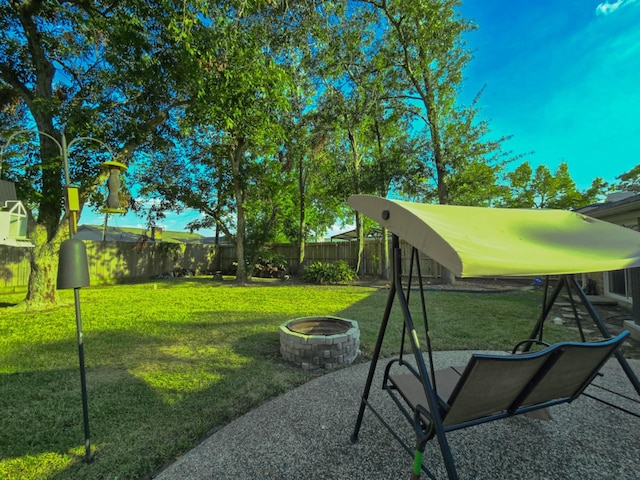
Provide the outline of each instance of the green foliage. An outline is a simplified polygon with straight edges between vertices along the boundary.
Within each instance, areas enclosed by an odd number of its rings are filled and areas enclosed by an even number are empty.
[[[395,191],[416,198],[461,204],[490,205],[502,190],[497,180],[506,161],[500,146],[503,139],[489,140],[489,125],[478,118],[478,98],[468,106],[458,104],[458,92],[471,55],[463,39],[476,25],[458,15],[459,0],[418,1],[280,2],[257,0],[206,1],[132,0],[112,3],[6,2],[0,6],[0,24],[5,42],[0,42],[0,133],[6,136],[22,128],[37,128],[61,140],[62,124],[68,141],[84,137],[103,140],[123,163],[133,163],[144,200],[153,198],[148,223],[162,219],[165,211],[192,208],[204,214],[191,227],[214,227],[237,246],[239,276],[267,243],[287,239],[301,244],[352,213],[344,202],[351,193],[388,194]],[[36,217],[48,243],[62,233],[61,163],[58,148],[47,137],[16,138],[3,159],[2,177],[17,182],[17,191]],[[82,199],[101,207],[99,164],[106,159],[103,146],[94,141],[74,144],[70,180],[81,185]],[[567,208],[595,197],[604,187],[600,179],[586,192],[567,191],[552,198],[550,180],[541,171],[533,197],[538,204]],[[531,204],[531,196],[514,183],[504,204]],[[40,253],[53,249],[35,248],[35,260],[42,263]],[[55,283],[50,277],[49,290],[53,293]]]
[[[276,241],[283,232],[283,212],[289,211],[293,192],[292,165],[284,160],[285,144],[289,135],[285,128],[290,117],[292,92],[298,92],[294,80],[296,51],[305,47],[306,38],[297,31],[303,28],[304,3],[283,9],[270,2],[251,2],[235,6],[209,4],[203,21],[194,23],[185,38],[187,48],[180,60],[181,70],[188,73],[179,86],[180,92],[188,99],[179,118],[181,131],[167,139],[166,148],[143,168],[147,194],[160,196],[163,209],[178,209],[185,206],[201,211],[208,219],[193,226],[214,225],[236,242],[238,279],[242,282],[246,277],[245,265],[256,263],[256,256],[266,243]],[[176,137],[180,140],[178,149],[173,141]]]
[[[316,261],[304,269],[303,279],[308,282],[320,284],[328,284],[347,283],[353,281],[356,277],[355,273],[346,262],[342,261],[333,262],[333,263]]]
[[[620,182],[615,186],[617,190],[626,191],[630,191],[638,193],[640,192],[640,164],[630,170],[616,177]]]
[[[539,165],[534,172],[528,162],[524,162],[511,172],[506,174],[507,185],[499,205],[514,208],[542,208],[575,209],[594,203],[598,197],[607,191],[608,185],[600,178],[594,179],[590,188],[583,191],[579,191],[569,173],[567,164],[562,162],[553,175],[546,165]]]
[[[34,303],[38,297],[55,299],[55,269],[44,268],[55,249],[51,247],[64,235],[63,218],[61,147],[66,143],[70,159],[69,174],[71,183],[80,185],[81,201],[95,201],[99,209],[105,198],[97,192],[104,179],[99,164],[110,158],[106,148],[110,146],[118,161],[127,164],[136,150],[153,145],[158,130],[170,131],[173,124],[167,121],[185,98],[176,90],[177,80],[184,76],[180,61],[184,56],[183,43],[170,26],[182,21],[204,20],[193,9],[164,0],[145,2],[133,0],[111,4],[100,2],[81,2],[70,4],[43,2],[4,2],[0,8],[0,22],[3,40],[0,45],[0,91],[9,98],[1,104],[17,113],[8,117],[2,115],[1,134],[6,137],[21,129],[38,130],[49,136],[30,135],[26,143],[33,145],[34,149],[27,148],[23,138],[12,143],[10,155],[2,159],[2,177],[16,182],[18,191],[33,215],[28,234],[35,242],[33,272],[41,272],[29,283],[28,302]]]
[[[259,256],[257,261],[254,266],[253,276],[263,278],[282,278],[287,272],[288,263],[285,256],[271,251],[263,251]]]

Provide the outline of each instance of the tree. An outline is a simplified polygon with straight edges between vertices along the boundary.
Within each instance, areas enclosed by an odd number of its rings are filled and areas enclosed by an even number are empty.
[[[366,193],[363,189],[363,163],[366,159],[372,145],[365,133],[368,128],[369,118],[366,111],[366,99],[363,91],[357,89],[347,97],[341,89],[332,86],[332,94],[325,97],[326,102],[322,107],[325,113],[334,118],[333,131],[335,143],[333,145],[333,157],[336,163],[335,167],[338,174],[332,187],[333,195],[345,201],[350,194]],[[361,261],[364,248],[364,238],[363,219],[360,213],[355,211],[355,221],[359,254],[355,271],[360,274]]]
[[[508,182],[502,199],[499,203],[500,206],[515,208],[541,208],[576,209],[594,203],[599,195],[605,193],[608,184],[598,177],[593,180],[591,187],[583,191],[578,190],[568,171],[568,167],[565,162],[561,162],[553,175],[546,165],[541,165],[537,167],[534,173],[529,163],[524,162],[511,172],[507,173],[505,177]]]
[[[617,190],[625,191],[640,192],[640,164],[616,177],[620,181],[615,186]]]
[[[289,209],[283,209],[283,232],[287,239],[298,245],[298,265],[303,266],[305,259],[306,243],[310,236],[321,236],[334,224],[339,212],[341,201],[334,193],[332,186],[333,164],[326,148],[328,132],[322,116],[315,110],[305,111],[306,103],[300,95],[293,99],[292,107],[286,127],[288,133],[284,148],[284,155],[292,170],[291,185],[296,186],[291,191],[291,198]]]
[[[443,151],[446,159],[447,189],[448,202],[452,204],[476,206],[493,206],[502,195],[504,187],[499,184],[500,174],[508,164],[521,157],[502,150],[502,143],[510,137],[502,137],[497,140],[488,139],[490,132],[488,121],[476,119],[479,113],[477,106],[481,91],[469,106],[452,110],[450,119],[443,127]],[[411,174],[407,176],[402,186],[404,192],[427,202],[438,202],[439,198],[432,149],[428,146],[425,153],[411,167]]]
[[[200,73],[183,79],[180,90],[190,101],[179,123],[182,137],[196,135],[203,146],[192,145],[183,151],[194,167],[174,173],[180,186],[170,190],[163,185],[170,180],[160,175],[151,182],[147,191],[153,190],[171,203],[177,202],[215,216],[215,223],[224,227],[227,237],[235,239],[237,259],[237,280],[243,282],[252,274],[246,270],[265,243],[277,237],[283,211],[287,208],[291,192],[288,187],[293,166],[287,157],[285,148],[287,137],[284,127],[291,107],[291,92],[295,92],[291,66],[287,61],[287,50],[298,37],[293,34],[301,23],[299,10],[275,5],[246,6],[242,9],[221,6],[215,15],[205,16],[206,21],[193,27],[181,69]],[[210,200],[204,202],[186,191],[193,182],[213,190],[201,196]],[[227,225],[220,217],[221,212],[236,223],[232,226]],[[213,183],[215,177],[225,179],[225,185]],[[151,175],[145,178],[152,181],[153,169],[151,165]],[[157,162],[171,161],[158,157]],[[174,148],[168,143],[168,151]]]
[[[454,12],[459,2],[450,0],[428,2],[414,1],[410,2],[382,1],[371,0],[363,2],[376,8],[384,17],[384,24],[382,49],[394,81],[395,95],[405,98],[413,107],[413,114],[424,122],[429,140],[428,144],[435,169],[435,177],[439,203],[448,203],[447,172],[447,160],[444,147],[444,129],[454,108],[458,85],[462,80],[462,71],[470,59],[470,54],[465,48],[462,35],[472,29],[472,25]]]
[[[459,87],[463,79],[463,72],[471,57],[463,38],[465,34],[475,28],[473,24],[455,13],[460,1],[455,0],[421,1],[402,2],[393,0],[361,0],[364,4],[374,7],[383,18],[380,35],[382,39],[380,53],[386,62],[386,90],[395,97],[404,100],[407,109],[418,123],[413,123],[421,132],[422,162],[411,169],[412,177],[405,184],[405,190],[425,198],[425,190],[435,187],[438,203],[446,204],[451,202],[451,186],[456,174],[459,178],[470,177],[463,172],[467,168],[477,171],[482,168],[484,175],[495,173],[499,166],[488,168],[482,164],[487,164],[493,160],[491,153],[499,149],[501,141],[487,142],[484,138],[487,128],[484,122],[477,123],[475,104],[468,108],[461,107],[457,98]],[[448,272],[442,275],[445,282],[454,282],[453,276]]]
[[[372,162],[368,167],[370,171],[365,176],[372,182],[373,192],[382,197],[387,197],[392,191],[400,189],[400,185],[410,165],[417,163],[416,154],[416,140],[410,136],[409,131],[408,119],[402,117],[401,109],[394,109],[391,113],[385,116],[382,111],[374,115],[370,133],[376,142]],[[382,234],[381,277],[387,281],[390,277],[389,238],[387,228],[382,228]]]
[[[12,0],[0,5],[0,90],[7,101],[2,104],[21,113],[2,125],[5,137],[23,128],[44,133],[38,138],[37,155],[10,155],[3,163],[2,176],[15,182],[29,209],[28,236],[35,242],[26,302],[28,306],[56,303],[55,277],[58,245],[67,232],[63,226],[62,164],[59,145],[64,135],[69,144],[79,137],[92,137],[111,146],[119,161],[127,163],[135,150],[150,140],[150,134],[160,128],[182,100],[175,96],[174,81],[182,75],[177,62],[182,56],[182,39],[188,30],[188,25],[198,19],[197,12],[182,3],[160,0],[153,2],[131,0],[119,3],[95,3],[26,1]],[[71,166],[71,182],[81,185],[82,202],[86,201],[100,183],[99,166],[105,149],[94,141],[73,152]],[[23,152],[25,146],[13,143],[9,150]]]
[[[323,82],[323,94],[320,100],[320,109],[328,125],[332,125],[330,149],[336,162],[336,171],[341,175],[335,183],[336,189],[335,196],[346,199],[350,194],[373,193],[384,196],[388,194],[392,184],[410,159],[410,155],[403,157],[400,153],[408,154],[409,137],[406,132],[407,124],[402,112],[402,105],[387,94],[385,77],[389,74],[384,56],[380,52],[382,39],[378,34],[382,20],[375,9],[361,2],[356,9],[353,4],[336,10],[328,27],[319,32],[316,59],[317,73]],[[355,221],[359,253],[364,251],[365,224],[359,212],[355,211]],[[360,274],[361,254],[356,269]],[[383,256],[388,264],[387,249]],[[383,276],[388,269],[383,268]]]

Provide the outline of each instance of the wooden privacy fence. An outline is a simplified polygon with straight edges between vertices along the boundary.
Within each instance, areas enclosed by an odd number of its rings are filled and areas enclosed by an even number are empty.
[[[25,248],[0,245],[0,287],[19,287],[26,286],[28,283],[30,272],[31,248]]]
[[[136,279],[157,277],[180,272],[208,273],[215,259],[217,249],[215,245],[167,243],[147,243],[143,245],[129,242],[114,242],[84,241],[87,251],[91,284],[96,285]],[[31,248],[0,246],[0,287],[22,287],[27,286],[30,272]]]
[[[305,252],[305,266],[317,261],[326,262],[333,262],[341,260],[347,262],[351,268],[355,268],[357,264],[357,242],[353,241],[346,242],[334,242],[308,243]],[[384,269],[383,260],[384,243],[379,239],[366,239],[361,267],[361,275],[381,275]],[[299,272],[298,246],[289,244],[276,244],[271,247],[275,253],[281,254],[286,258],[288,267],[294,272]],[[442,267],[426,255],[420,252],[419,257],[421,272],[424,277],[437,278],[441,276]],[[402,271],[408,273],[411,259],[411,245],[401,240],[400,244],[402,253]]]
[[[305,252],[304,266],[317,262],[332,263],[338,261],[344,261],[352,268],[356,268],[358,251],[357,248],[357,242],[327,242],[309,243],[306,245]],[[375,241],[365,240],[364,258],[362,264],[362,270],[364,274],[371,275],[379,274],[380,270],[381,242],[376,240]],[[301,269],[299,263],[299,250],[297,245],[287,244],[275,244],[270,247],[273,252],[284,257],[291,272],[301,274]]]
[[[139,279],[186,274],[210,274],[216,271],[230,271],[237,258],[234,245],[218,245],[151,242],[146,243],[85,241],[87,251],[91,284],[96,285]],[[0,245],[0,287],[23,287],[28,284],[32,248],[7,247]],[[344,261],[354,269],[357,263],[357,241],[349,242],[332,242],[310,243],[306,245],[304,266],[318,261],[328,263]],[[383,268],[383,242],[378,239],[367,239],[365,243],[363,259],[361,267],[363,275],[380,275]],[[298,246],[290,244],[274,244],[269,247],[273,253],[284,257],[291,272],[301,276],[302,270],[299,264]],[[419,254],[423,277],[439,277],[441,272],[439,265],[425,255]],[[401,243],[403,254],[403,272],[408,272],[411,249],[407,244]]]

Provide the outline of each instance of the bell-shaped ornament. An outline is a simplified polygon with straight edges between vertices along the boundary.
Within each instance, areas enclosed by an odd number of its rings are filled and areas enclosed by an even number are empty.
[[[57,282],[57,289],[67,289],[84,287],[90,285],[86,246],[81,240],[72,238],[63,241],[60,247],[59,258]]]

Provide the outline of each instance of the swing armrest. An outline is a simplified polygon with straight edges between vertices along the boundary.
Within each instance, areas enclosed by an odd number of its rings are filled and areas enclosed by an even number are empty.
[[[429,410],[427,400],[425,396],[422,383],[416,375],[410,373],[408,374],[389,374],[388,379],[394,390],[398,391],[408,405],[415,411],[418,406],[422,406],[425,411]],[[436,383],[438,391],[436,397],[441,414],[446,414],[451,407],[448,400],[451,393],[460,378],[460,368],[449,367],[448,368],[436,371]]]
[[[396,364],[405,368],[412,374],[416,382],[420,382],[420,375],[417,369],[411,364],[404,361],[400,358],[397,358],[390,361],[385,368],[383,383],[383,390],[387,390],[391,388],[399,390],[397,383],[391,377],[398,376],[391,373],[392,366]],[[442,412],[446,412],[450,407],[444,398],[437,394],[438,405]],[[451,382],[448,382],[450,386],[446,393],[447,399],[451,388]],[[455,372],[459,375],[462,368],[458,366],[459,370]],[[404,377],[409,378],[408,374],[400,375],[400,377]],[[401,391],[401,393],[407,402],[408,400]],[[438,377],[440,372],[436,372]],[[456,371],[452,367],[451,370]]]
[[[526,339],[517,343],[514,347],[511,352],[512,354],[516,354],[519,348],[526,344],[528,348],[529,347],[533,344],[542,345],[546,347],[550,347],[550,344],[541,340],[533,339]]]

